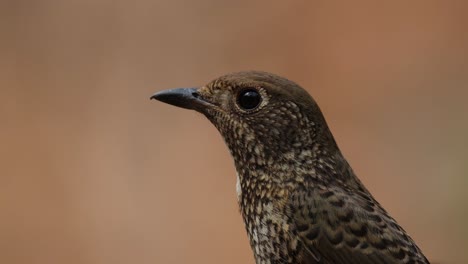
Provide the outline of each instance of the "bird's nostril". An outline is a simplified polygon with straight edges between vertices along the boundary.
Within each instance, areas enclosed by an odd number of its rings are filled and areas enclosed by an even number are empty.
[[[200,96],[198,92],[192,92],[192,96],[196,98],[200,98],[198,97]]]

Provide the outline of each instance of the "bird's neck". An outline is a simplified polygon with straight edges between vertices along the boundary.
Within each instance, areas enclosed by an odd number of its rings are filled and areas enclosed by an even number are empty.
[[[248,186],[254,186],[258,188],[263,188],[270,185],[274,185],[284,187],[283,185],[298,179],[302,181],[305,178],[313,178],[318,177],[322,174],[335,174],[332,170],[336,168],[338,164],[348,165],[335,143],[331,146],[317,143],[299,146],[286,150],[280,149],[276,146],[272,147],[258,144],[250,147],[251,151],[240,153],[232,153],[240,182]]]

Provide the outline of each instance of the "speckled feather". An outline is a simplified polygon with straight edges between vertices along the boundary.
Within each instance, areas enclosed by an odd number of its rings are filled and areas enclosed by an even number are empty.
[[[233,157],[238,176],[237,190],[240,209],[257,264],[278,263],[337,263],[429,263],[415,243],[397,223],[379,204],[357,178],[338,148],[319,108],[310,95],[298,85],[284,78],[269,73],[249,71],[225,75],[211,82],[197,91],[197,95],[211,105],[200,110],[216,127],[223,137]],[[262,100],[259,106],[246,112],[237,105],[238,92],[248,88],[254,88],[260,93]]]

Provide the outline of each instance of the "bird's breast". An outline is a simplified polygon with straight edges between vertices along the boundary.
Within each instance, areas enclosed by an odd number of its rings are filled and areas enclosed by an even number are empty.
[[[283,189],[276,189],[270,185],[265,185],[261,184],[252,186],[253,182],[247,183],[241,179],[238,179],[237,189],[240,209],[243,218],[250,242],[253,251],[256,259],[256,263],[272,263],[273,260],[281,260],[281,263],[296,263],[294,257],[298,254],[293,254],[297,250],[298,240],[292,236],[290,223],[285,212],[285,201],[287,198],[287,192]]]

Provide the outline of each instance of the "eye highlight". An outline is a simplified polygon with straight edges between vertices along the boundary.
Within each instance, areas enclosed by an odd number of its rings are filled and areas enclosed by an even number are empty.
[[[262,99],[260,94],[257,90],[253,89],[246,89],[241,91],[238,95],[237,99],[237,103],[240,108],[244,110],[250,110],[254,109],[258,106],[260,105]]]

